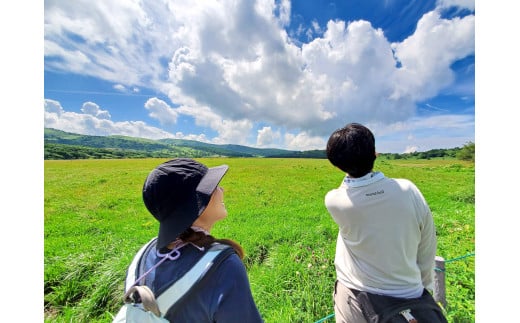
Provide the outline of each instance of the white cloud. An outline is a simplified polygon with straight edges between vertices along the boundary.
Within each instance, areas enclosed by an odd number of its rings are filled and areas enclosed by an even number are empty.
[[[437,0],[437,4],[436,5],[441,8],[457,7],[471,10],[475,10],[475,0]]]
[[[412,153],[417,152],[418,148],[417,146],[408,146],[404,149],[406,150],[402,153]]]
[[[150,98],[145,104],[145,108],[150,111],[149,116],[154,119],[157,119],[161,124],[165,124],[169,125],[174,124],[177,122],[178,115],[177,111],[173,109],[164,101],[157,98]]]
[[[224,120],[220,121],[219,125],[216,129],[218,132],[218,137],[213,138],[212,142],[219,144],[226,144],[231,142],[244,145],[248,145],[250,141],[249,140],[249,135],[251,131],[252,127],[252,123],[248,120],[243,119],[238,121]]]
[[[267,126],[266,126],[256,132],[259,134],[257,136],[256,145],[260,147],[265,147],[272,146],[281,136],[280,132],[278,131],[273,131],[271,127]]]
[[[121,92],[126,92],[127,90],[125,86],[121,84],[117,84],[113,86],[113,88]]]
[[[407,119],[415,114],[415,102],[434,96],[454,80],[449,64],[474,52],[474,17],[451,21],[442,19],[433,12],[422,18],[417,33],[401,44],[390,44],[381,31],[373,28],[368,22],[356,21],[348,25],[341,21],[329,21],[324,36],[302,45],[301,49],[287,41],[287,35],[270,24],[270,17],[262,16],[242,5],[238,8],[224,5],[212,9],[218,12],[211,21],[201,18],[198,24],[191,24],[176,37],[183,46],[176,51],[170,64],[171,100],[195,106],[206,105],[223,118],[259,120],[290,129],[305,129],[311,135],[324,135],[341,120],[355,120],[361,122],[394,122]],[[241,15],[247,12],[251,17],[247,37],[240,28]],[[393,51],[401,61],[403,67],[397,69]],[[207,29],[223,32],[207,34]],[[415,45],[423,43],[427,45],[424,49]],[[220,14],[223,10],[229,13],[230,17]],[[230,43],[230,39],[235,39],[237,43]]]
[[[110,119],[111,117],[109,112],[105,110],[100,109],[100,107],[96,104],[92,102],[85,102],[82,106],[81,110],[83,113],[91,115],[99,119]]]
[[[89,135],[122,135],[135,137],[155,139],[170,138],[175,136],[163,130],[146,125],[143,121],[134,121],[116,122],[103,118],[104,113],[101,113],[101,118],[94,113],[96,104],[90,104],[84,105],[83,110],[87,113],[66,112],[58,101],[44,99],[44,127],[49,128],[53,128],[68,132]]]
[[[98,77],[111,81],[123,83],[127,85],[149,85],[147,81],[152,82],[151,86],[159,86],[156,79],[165,72],[159,61],[163,58],[171,55],[170,46],[174,45],[170,36],[169,28],[175,28],[175,20],[168,9],[168,4],[162,1],[149,1],[145,3],[133,0],[99,1],[78,0],[73,3],[64,1],[49,1],[45,2],[44,19],[44,30],[45,36],[44,51],[46,58],[51,58],[45,62],[47,70],[63,70],[80,74]]]
[[[175,135],[175,138],[179,139],[192,140],[202,142],[210,143],[210,141],[206,136],[205,134],[191,134],[185,135],[181,132],[177,132]]]
[[[193,117],[197,125],[211,128],[219,134],[210,141],[217,144],[236,143],[245,145],[249,143],[248,136],[252,128],[252,122],[245,119],[235,121],[231,120],[223,119],[208,107],[198,107],[182,106],[177,109],[178,113]]]
[[[280,2],[279,9],[279,18],[283,25],[288,25],[290,24],[291,6],[291,2],[288,0],[283,0]]]
[[[475,43],[475,16],[467,16],[461,19],[446,20],[441,18],[439,12],[433,11],[424,15],[419,21],[414,34],[400,43],[392,44],[396,56],[403,66],[396,71],[394,81],[399,85],[392,94],[392,98],[400,99],[405,98],[414,103],[434,96],[453,82],[454,78],[454,73],[449,66],[456,61],[474,53]]]
[[[268,144],[269,132],[252,133],[258,123],[285,130],[286,142],[289,148],[319,147],[331,131],[350,121],[394,126],[401,123],[415,123],[416,102],[433,97],[453,83],[454,75],[450,67],[456,61],[474,53],[475,19],[473,14],[462,18],[442,19],[437,11],[429,12],[421,18],[413,35],[399,43],[389,43],[382,31],[365,21],[329,21],[324,29],[314,23],[312,33],[320,36],[302,44],[290,39],[284,28],[290,21],[290,1],[200,1],[188,3],[184,1],[93,1],[79,0],[73,2],[46,2],[44,18],[46,69],[67,71],[96,77],[115,82],[120,89],[147,87],[168,95],[171,104],[154,98],[145,103],[150,115],[165,125],[175,123],[180,114],[193,117],[197,125],[210,127],[219,134],[214,138],[204,138],[217,142]],[[471,1],[444,0],[437,2],[440,8],[452,6],[475,8]],[[105,115],[96,113],[97,119],[109,117],[108,110]]]
[[[409,152],[409,148],[412,147],[417,151],[427,151],[433,149],[461,147],[469,141],[474,141],[475,135],[475,118],[471,115],[439,115],[424,117],[414,117],[404,122],[399,122],[391,124],[376,123],[367,125],[373,132],[376,139],[376,147],[377,151],[382,153],[389,152],[395,152],[400,153]]]
[[[325,149],[326,143],[325,139],[321,137],[310,136],[307,132],[301,132],[295,135],[290,133],[285,133],[285,141],[287,149],[292,150],[297,150],[301,151],[308,150],[321,149]]]
[[[64,111],[61,105],[58,101],[47,99],[45,99],[44,102],[44,108],[45,112],[53,113],[57,115],[61,115]]]

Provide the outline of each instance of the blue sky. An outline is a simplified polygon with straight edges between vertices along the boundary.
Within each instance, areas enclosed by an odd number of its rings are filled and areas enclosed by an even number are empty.
[[[184,138],[219,144],[239,144],[262,148],[272,147],[296,150],[323,149],[330,133],[349,122],[360,122],[370,127],[375,134],[378,152],[405,152],[458,147],[475,140],[475,1],[462,0],[414,1],[405,0],[291,1],[198,1],[187,5],[185,1],[46,1],[44,6],[44,126],[89,135],[124,135],[147,138]]]

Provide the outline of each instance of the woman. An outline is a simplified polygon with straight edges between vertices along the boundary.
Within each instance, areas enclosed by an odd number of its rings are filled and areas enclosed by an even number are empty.
[[[240,245],[231,240],[214,238],[210,233],[212,228],[217,221],[226,218],[227,212],[223,200],[224,191],[218,184],[228,169],[227,165],[210,168],[191,159],[177,158],[166,162],[158,166],[148,175],[143,188],[143,201],[148,210],[159,222],[159,235],[139,251],[135,268],[131,267],[128,272],[130,277],[140,277],[136,280],[127,278],[125,291],[133,284],[148,286],[158,298],[168,287],[182,279],[186,280],[190,271],[211,247],[230,246],[233,251],[213,261],[211,267],[203,276],[191,281],[189,291],[163,314],[170,322],[263,322],[252,296],[246,271],[242,260],[244,253]]]

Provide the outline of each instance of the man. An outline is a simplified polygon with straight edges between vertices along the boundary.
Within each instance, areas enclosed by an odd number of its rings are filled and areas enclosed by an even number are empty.
[[[336,247],[335,264],[337,277],[334,294],[334,303],[336,322],[369,322],[368,312],[372,311],[361,300],[358,293],[362,292],[366,295],[383,295],[405,300],[420,298],[427,289],[428,298],[433,288],[433,281],[436,250],[436,238],[434,222],[428,205],[418,188],[410,180],[387,178],[383,173],[372,171],[376,157],[375,140],[371,131],[363,125],[356,123],[351,123],[336,131],[329,138],[326,150],[329,161],[346,174],[339,188],[329,191],[325,197],[325,206],[334,220],[338,224],[339,230]]]

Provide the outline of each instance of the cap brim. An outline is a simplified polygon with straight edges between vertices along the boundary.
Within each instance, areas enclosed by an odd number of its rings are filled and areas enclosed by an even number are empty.
[[[223,165],[215,167],[208,168],[208,170],[197,186],[196,191],[210,196],[216,188],[219,183],[228,170],[228,165]]]

